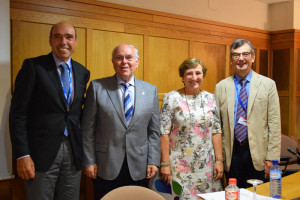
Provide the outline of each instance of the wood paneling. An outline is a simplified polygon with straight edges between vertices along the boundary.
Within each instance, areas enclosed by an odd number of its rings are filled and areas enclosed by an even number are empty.
[[[296,77],[296,91],[300,92],[300,49],[297,49],[296,52],[296,69],[295,73]]]
[[[112,50],[118,45],[122,43],[133,44],[139,51],[140,59],[140,63],[138,68],[136,71],[135,76],[140,79],[143,79],[143,73],[144,75],[143,66],[143,35],[137,35],[121,33],[104,31],[94,30],[88,31],[87,44],[89,45],[88,48],[90,50],[89,55],[89,59],[87,67],[91,72],[91,80],[105,77],[114,75],[115,73],[111,60],[112,56]]]
[[[206,77],[205,77],[201,87],[211,93],[214,93],[215,87],[216,84],[220,81],[225,78],[225,73],[226,69],[225,62],[226,50],[226,46],[224,45],[212,44],[206,43],[194,42],[192,45],[192,53],[191,57],[195,57],[201,60],[206,67],[207,69]]]
[[[268,60],[269,56],[268,52],[270,51],[267,50],[260,50],[260,54],[259,59],[260,57],[259,63],[260,63],[259,65],[260,69],[259,67],[259,72],[260,74],[265,76],[267,77],[269,76],[269,72],[268,67],[269,69],[269,64]]]
[[[294,136],[299,139],[300,137],[300,96],[296,97],[296,107],[295,111],[296,109],[296,114],[294,115],[296,115],[295,130],[295,134]]]
[[[179,67],[182,62],[189,57],[189,42],[184,40],[179,40],[163,38],[155,37],[149,37],[149,43],[148,56],[149,58],[147,71],[145,71],[145,80],[157,86],[159,93],[164,93],[179,89],[183,87],[182,80],[179,76]]]
[[[286,135],[288,135],[289,131],[289,126],[288,128],[289,124],[289,98],[287,97],[281,97],[280,95],[279,99],[280,101],[280,105],[281,111],[280,109],[281,117],[281,132]]]
[[[273,79],[275,80],[277,87],[278,90],[281,91],[289,91],[289,83],[290,63],[290,49],[281,49],[277,50],[274,50],[273,53]]]

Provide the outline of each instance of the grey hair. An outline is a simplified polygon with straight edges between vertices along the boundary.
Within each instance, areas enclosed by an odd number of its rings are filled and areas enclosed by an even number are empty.
[[[132,47],[132,49],[133,47],[136,55],[136,60],[138,60],[139,56],[139,51],[133,46],[135,45],[129,44],[125,44]],[[115,47],[112,52],[112,59],[117,49],[120,45],[119,45]]]
[[[249,45],[250,46],[250,50],[251,54],[254,54],[255,51],[252,44],[251,45],[250,41],[243,39],[238,39],[236,40],[231,44],[230,49],[230,54],[232,55],[234,49],[236,49],[245,44],[245,43]]]

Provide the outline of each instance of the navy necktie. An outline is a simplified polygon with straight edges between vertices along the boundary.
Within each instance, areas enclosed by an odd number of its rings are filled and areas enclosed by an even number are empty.
[[[124,109],[125,117],[127,125],[128,125],[130,119],[131,119],[133,112],[133,106],[131,98],[129,94],[129,91],[128,91],[130,84],[128,83],[124,83],[120,84],[123,85],[125,89],[124,96]]]

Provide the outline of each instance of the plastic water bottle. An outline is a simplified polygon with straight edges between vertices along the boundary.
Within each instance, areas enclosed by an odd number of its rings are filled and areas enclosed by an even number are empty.
[[[275,198],[281,198],[281,181],[282,173],[280,167],[278,165],[278,160],[273,160],[273,166],[271,166],[270,171],[270,197]]]
[[[237,186],[237,179],[235,178],[229,178],[229,184],[225,189],[225,200],[240,200],[240,190]]]

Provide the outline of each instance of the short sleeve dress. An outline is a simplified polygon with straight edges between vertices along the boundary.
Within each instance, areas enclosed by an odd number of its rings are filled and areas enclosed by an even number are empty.
[[[161,126],[161,134],[169,134],[170,142],[170,157],[172,177],[176,178],[184,187],[184,189],[180,199],[198,199],[196,194],[218,191],[222,190],[222,186],[220,180],[214,182],[213,177],[213,168],[215,161],[215,156],[212,141],[212,135],[215,134],[221,133],[221,128],[215,101],[213,94],[203,91],[198,95],[187,95],[180,93],[177,91],[172,91],[164,95],[160,118]]]

